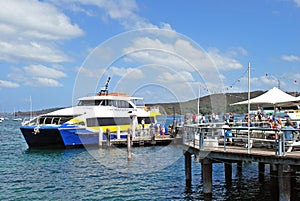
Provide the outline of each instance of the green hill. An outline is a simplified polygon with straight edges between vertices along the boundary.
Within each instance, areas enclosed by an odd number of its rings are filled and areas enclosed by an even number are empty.
[[[220,94],[216,94],[205,96],[200,98],[199,103],[200,107],[199,108],[200,113],[205,114],[211,114],[212,112],[219,113],[226,113],[230,112],[239,113],[247,113],[247,105],[230,106],[230,104],[242,101],[247,100],[248,96],[248,92],[243,92],[241,93],[232,93]],[[155,105],[160,107],[160,111],[165,111],[165,113],[170,115],[173,114],[175,109],[175,114],[197,113],[198,99],[194,99],[185,102],[177,103],[179,102],[173,103],[165,103],[149,104],[146,105],[150,107]],[[255,91],[250,93],[251,98],[258,96],[264,93],[264,91]],[[251,106],[254,108],[257,106]]]

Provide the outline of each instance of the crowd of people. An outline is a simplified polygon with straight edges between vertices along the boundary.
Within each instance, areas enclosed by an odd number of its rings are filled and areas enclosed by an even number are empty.
[[[245,113],[244,118],[235,118],[234,114],[232,113],[223,114],[213,113],[209,115],[204,115],[200,114],[198,115],[194,114],[190,115],[184,115],[184,124],[212,123],[216,122],[224,123],[224,125],[229,127],[234,125],[237,126],[243,126],[258,127],[276,129],[281,129],[284,131],[285,139],[288,140],[294,140],[294,135],[298,132],[300,128],[300,124],[294,123],[288,118],[281,119],[278,108],[275,109],[275,113],[266,113],[262,107],[258,106],[256,113],[250,115]],[[224,135],[226,133],[223,133],[223,137]]]

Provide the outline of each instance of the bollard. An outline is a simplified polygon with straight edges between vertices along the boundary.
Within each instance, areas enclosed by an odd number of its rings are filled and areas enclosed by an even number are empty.
[[[154,128],[151,128],[150,131],[151,140],[151,144],[154,145],[156,144],[155,137],[155,132]]]
[[[107,141],[106,139],[107,145],[109,148],[111,146],[110,139],[110,129],[106,129]]]
[[[119,141],[120,137],[120,126],[117,126],[117,138]]]
[[[200,137],[199,142],[200,140],[199,144],[200,150],[203,150],[204,148],[203,144],[204,142],[204,129],[200,128],[199,127],[200,131],[199,133]]]
[[[130,130],[128,128],[127,141],[127,156],[129,162],[132,158],[131,147],[130,133]]]
[[[103,132],[102,128],[99,129],[98,138],[98,146],[101,147],[102,147],[103,136]]]
[[[282,140],[280,136],[279,136],[277,132],[276,132],[275,136],[276,140],[275,138],[278,148],[278,149],[276,153],[277,156],[282,156]]]

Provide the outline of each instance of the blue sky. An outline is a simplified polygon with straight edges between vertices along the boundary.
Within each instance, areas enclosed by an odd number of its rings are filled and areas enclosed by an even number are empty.
[[[109,91],[121,91],[133,95],[144,97],[146,103],[183,101],[196,98],[200,91],[201,96],[213,93],[247,92],[247,66],[250,61],[251,90],[267,90],[280,84],[280,88],[285,91],[299,91],[300,71],[300,0],[257,0],[251,1],[229,0],[225,1],[205,0],[168,0],[164,1],[154,0],[149,1],[141,0],[137,1],[127,0],[122,1],[88,0],[51,0],[47,1],[25,0],[11,0],[9,1],[0,1],[1,10],[0,15],[0,112],[11,112],[15,110],[28,111],[31,97],[34,110],[72,105],[77,97],[97,92],[105,83],[108,76],[112,77]]]

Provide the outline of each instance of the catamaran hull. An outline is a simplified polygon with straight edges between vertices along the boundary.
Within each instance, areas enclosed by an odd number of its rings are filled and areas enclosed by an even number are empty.
[[[30,148],[37,147],[55,147],[66,148],[77,147],[90,146],[94,146],[99,144],[100,137],[99,133],[92,132],[86,129],[82,129],[74,126],[69,127],[61,126],[60,127],[44,126],[38,128],[38,130],[36,126],[23,126],[20,128],[26,142]],[[115,134],[110,135],[110,139],[117,139],[117,135]],[[106,140],[107,138],[106,134],[104,133],[101,140]],[[126,139],[128,136],[123,134],[119,137]]]
[[[20,129],[22,133],[29,148],[38,147],[65,147],[59,131],[57,127],[52,127],[44,126],[37,129],[36,126],[21,126]]]

